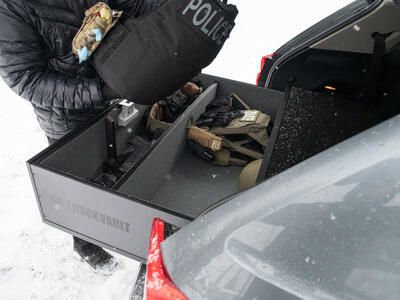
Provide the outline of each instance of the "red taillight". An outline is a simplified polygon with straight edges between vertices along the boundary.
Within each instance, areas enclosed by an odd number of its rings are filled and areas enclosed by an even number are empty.
[[[256,83],[257,84],[258,84],[260,77],[265,65],[269,59],[272,59],[274,57],[275,53],[269,55],[267,55],[263,57],[262,56],[261,62],[260,71],[257,76]]]
[[[178,300],[187,300],[187,297],[182,292],[178,290],[172,282],[164,266],[161,251],[161,243],[165,238],[165,225],[163,220],[154,218],[151,232],[147,263],[146,284],[146,300],[167,300],[171,299]]]

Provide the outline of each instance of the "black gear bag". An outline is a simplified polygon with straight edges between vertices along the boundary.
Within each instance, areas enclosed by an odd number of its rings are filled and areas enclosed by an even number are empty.
[[[171,94],[182,86],[213,61],[223,46],[235,24],[234,21],[238,13],[236,7],[221,0],[168,0],[147,15],[137,18],[123,16],[92,56],[93,63],[98,73],[105,82],[109,86],[120,96],[141,104],[151,104]]]

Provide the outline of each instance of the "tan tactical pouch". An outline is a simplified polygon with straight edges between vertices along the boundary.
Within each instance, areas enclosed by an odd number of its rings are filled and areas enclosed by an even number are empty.
[[[231,151],[227,149],[223,148],[222,150],[218,151],[215,153],[214,164],[222,166],[240,166],[244,167],[248,164],[247,160],[242,159],[233,157]]]
[[[187,139],[189,140],[193,140],[200,144],[201,145],[213,151],[218,151],[222,149],[222,138],[219,137],[211,133],[204,129],[194,126],[193,126],[189,128],[187,135]]]
[[[261,145],[265,147],[268,141],[267,128],[270,122],[270,116],[256,110],[247,110],[244,117],[233,120],[228,126],[224,127],[215,127],[210,129],[210,133],[211,132],[219,136],[240,135],[246,135],[256,141]]]
[[[152,106],[147,119],[147,128],[150,132],[154,133],[158,130],[160,130],[164,131],[168,129],[172,126],[172,123],[169,123],[162,121],[163,117],[163,110],[162,106],[158,103],[157,103]]]
[[[202,93],[203,89],[195,84],[196,83],[191,82],[187,82],[183,87],[182,89],[183,93],[184,93],[188,96],[194,96],[199,94]]]
[[[116,24],[118,20],[122,15],[122,11],[114,11],[106,4],[102,2],[97,3],[85,12],[85,18],[82,25],[77,33],[74,38],[72,44],[72,49],[75,54],[78,55],[79,51],[85,47],[92,53],[96,50],[105,36]],[[96,40],[96,36],[93,32],[94,29],[99,29],[101,32],[101,40]]]
[[[256,185],[257,181],[257,178],[261,168],[263,161],[264,160],[260,159],[254,161],[249,164],[242,170],[240,175],[238,187],[239,191],[243,191]]]

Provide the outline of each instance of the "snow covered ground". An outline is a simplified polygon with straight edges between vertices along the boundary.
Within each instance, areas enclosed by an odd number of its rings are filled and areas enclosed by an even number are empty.
[[[36,121],[31,105],[11,92],[0,79],[0,94],[2,105],[0,112],[0,265],[0,299],[11,300],[18,299],[37,299],[41,300],[52,299],[127,299],[139,263],[118,255],[119,268],[111,277],[104,277],[93,273],[91,269],[73,256],[72,249],[72,239],[69,235],[42,224],[26,167],[25,161],[46,147],[46,140]],[[235,30],[218,58],[205,72],[238,80],[254,83],[261,56],[271,53],[289,39],[324,17],[352,1],[348,0],[322,1],[318,0],[290,0],[282,1],[260,0],[234,0],[230,2],[237,4],[240,11]]]

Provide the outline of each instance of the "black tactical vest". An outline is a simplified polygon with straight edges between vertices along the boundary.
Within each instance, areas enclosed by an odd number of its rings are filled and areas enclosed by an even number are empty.
[[[145,17],[135,18],[125,15],[101,44],[92,57],[95,68],[104,81],[120,96],[142,104],[151,104],[171,94],[182,86],[213,61],[223,46],[235,24],[234,21],[238,13],[235,6],[227,4],[220,0],[168,0]]]

